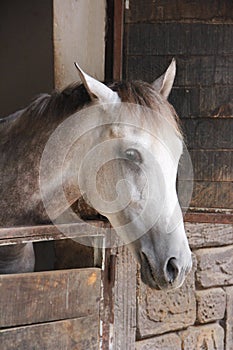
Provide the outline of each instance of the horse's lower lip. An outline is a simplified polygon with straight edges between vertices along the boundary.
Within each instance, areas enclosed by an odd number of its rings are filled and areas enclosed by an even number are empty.
[[[158,284],[156,280],[150,263],[146,255],[142,252],[140,257],[141,263],[140,261],[141,269],[141,278],[143,282],[151,288],[160,290],[161,289]]]
[[[143,283],[152,289],[158,290],[162,290],[161,289],[157,283],[152,278],[147,276],[146,278],[145,275],[146,274],[141,274],[141,279]]]

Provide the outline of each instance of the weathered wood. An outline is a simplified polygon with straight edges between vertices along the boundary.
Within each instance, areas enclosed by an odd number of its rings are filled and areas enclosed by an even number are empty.
[[[203,117],[223,119],[228,118],[232,118],[233,114],[232,98],[233,90],[233,86],[228,84],[229,85],[218,85],[203,87],[197,84],[196,86],[177,87],[177,86],[173,89],[171,95],[169,99],[176,109],[177,113],[182,119],[187,118],[194,117],[198,118]],[[215,65],[212,68],[213,72],[215,69]]]
[[[231,150],[226,151],[220,150],[192,150],[189,152],[190,154],[194,171],[194,177],[195,181],[222,181],[226,182],[229,181],[233,181],[233,151]],[[184,180],[190,180],[190,178],[184,178]]]
[[[195,223],[200,223],[219,224],[233,224],[233,214],[232,212],[226,213],[221,213],[215,212],[217,213],[199,212],[187,212],[184,219],[186,222]]]
[[[182,125],[184,129],[184,132],[187,138],[187,144],[190,149],[212,149],[216,150],[225,149],[232,150],[233,132],[233,119],[221,119],[199,118],[194,119],[182,119]]]
[[[231,74],[233,63],[233,59],[232,55],[217,56],[217,54],[208,56],[202,55],[193,56],[189,55],[176,57],[178,68],[175,83],[176,86],[188,88],[196,85],[207,86],[211,86],[214,84],[223,85],[222,89],[226,90],[226,84],[232,85]],[[140,54],[139,56],[134,54],[129,56],[130,63],[129,66],[129,79],[138,79],[140,78],[150,82],[154,78],[163,71],[165,71],[168,64],[171,59],[171,55],[147,55],[147,56]]]
[[[233,195],[232,197],[233,189],[233,182],[218,182],[198,181],[194,181],[193,186],[193,190],[192,197],[190,205],[191,207],[211,208],[233,209]],[[182,186],[182,191],[179,192],[180,203],[185,203],[186,197],[185,189],[190,189],[190,181],[180,181],[178,186]]]
[[[0,327],[11,327],[17,325],[23,325],[64,319],[81,317],[98,313],[100,293],[100,269],[91,268],[91,269],[66,270],[12,275],[0,275],[0,282],[1,301],[0,306]]]
[[[174,21],[187,21],[191,22],[192,20],[199,21],[209,21],[212,23],[221,23],[232,22],[233,5],[231,1],[212,0],[208,0],[204,2],[200,0],[189,2],[191,1],[175,0],[171,1],[167,0],[159,0],[155,1],[147,0],[138,0],[136,1],[130,1],[129,9],[126,13],[126,23],[145,22]]]
[[[124,1],[122,0],[114,0],[114,39],[113,50],[114,54],[113,63],[113,79],[116,80],[122,80],[122,66],[123,44],[123,30],[124,8]]]
[[[53,225],[43,225],[22,227],[0,228],[0,245],[13,244],[23,243],[31,241],[35,242],[38,241],[57,240],[71,238],[92,237],[101,238],[104,234],[101,228],[106,227],[110,227],[108,222],[92,220],[88,222],[83,222],[75,224],[67,224],[55,226]]]
[[[95,350],[99,349],[98,340],[98,328],[99,324],[98,315],[89,316],[67,320],[22,327],[0,330],[0,335],[1,349],[6,350],[54,350]]]
[[[122,247],[118,248],[116,264],[116,281],[114,291],[115,300],[114,305],[114,309],[113,350],[125,349],[130,350],[135,350],[136,326],[136,280],[137,266],[135,261],[132,255],[126,245]]]
[[[209,182],[201,181],[199,182],[194,182],[193,193],[191,204],[192,207],[215,208],[226,208],[233,209],[233,195],[232,197],[233,189],[233,182]]]
[[[172,55],[217,55],[233,54],[232,38],[233,34],[233,26],[230,24],[224,24],[218,25],[199,23],[179,23],[174,22],[170,23],[145,23],[129,24],[127,29],[128,35],[126,45],[126,55],[163,55],[167,56]]]
[[[233,108],[232,101],[233,87],[230,80],[233,63],[233,55],[216,56],[200,56],[180,55],[182,56],[175,55],[178,69],[175,81],[175,85],[171,93],[169,99],[176,109],[178,115],[182,118],[196,117],[229,118],[233,116]],[[149,55],[141,54],[139,55],[128,55],[125,60],[125,65],[127,68],[125,78],[129,80],[139,79],[151,82],[165,70],[171,60],[173,55]]]
[[[114,300],[113,291],[115,280],[115,261],[111,253],[111,249],[105,249],[103,253],[102,276],[102,282],[101,295],[102,297],[100,306],[101,330],[100,328],[101,344],[101,350],[107,350],[112,348],[112,343],[113,341],[112,336],[112,332],[114,321],[114,309],[113,311],[114,304]]]
[[[106,23],[105,44],[105,80],[108,81],[112,81],[113,77],[113,63],[114,59],[113,54],[113,50],[114,42],[113,44],[114,32],[114,19],[113,21],[114,15],[114,0],[107,0],[106,3]]]

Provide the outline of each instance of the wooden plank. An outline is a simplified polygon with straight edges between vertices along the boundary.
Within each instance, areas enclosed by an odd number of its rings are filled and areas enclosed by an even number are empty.
[[[22,327],[0,330],[0,336],[1,348],[5,350],[55,350],[95,350],[99,349],[98,334],[99,320],[97,315],[89,316],[67,320]]]
[[[231,150],[225,151],[227,150],[192,150],[189,152],[190,154],[194,171],[194,177],[195,181],[225,181],[223,182],[233,181],[233,151]],[[186,178],[183,180],[190,180],[190,178]]]
[[[228,245],[233,244],[233,219],[231,224],[201,223],[198,222],[196,223],[185,222],[185,228],[188,238],[190,246],[193,249],[205,247],[214,247]]]
[[[185,219],[184,217],[185,222],[192,222],[217,224],[219,223],[222,224],[233,224],[233,213],[229,214],[219,213],[213,213],[187,212],[185,215]]]
[[[232,103],[233,85],[218,85],[203,87],[197,84],[196,86],[177,87],[173,88],[171,95],[169,99],[176,109],[178,114],[182,119],[187,118],[200,118],[200,117],[209,119],[210,118],[219,119],[221,120],[226,118],[228,119],[233,118],[233,107]]]
[[[114,0],[114,35],[113,56],[113,79],[116,80],[122,80],[122,65],[123,45],[123,26],[124,22],[123,18],[124,14],[124,1],[122,0]]]
[[[220,84],[216,85],[208,86],[204,86],[200,88],[200,104],[201,116],[209,116],[220,119],[226,117],[232,117],[232,101],[233,87],[232,82],[225,85]],[[221,68],[219,68],[219,79],[223,78],[225,74],[224,70]],[[231,76],[231,73],[228,74]]]
[[[233,119],[221,119],[199,118],[193,119],[183,119],[182,124],[185,134],[187,137],[187,144],[190,149],[213,149],[217,150],[224,149],[232,150],[233,134]]]
[[[218,209],[216,208],[223,209],[233,209],[233,195],[232,197],[233,189],[233,182],[219,182],[197,181],[193,183],[193,191],[191,200],[190,207],[197,208]],[[181,190],[179,192],[179,198],[181,205],[187,204],[186,199],[186,191],[190,190],[190,181],[185,181],[179,180],[179,186]]]
[[[123,246],[118,248],[117,254],[116,265],[116,281],[114,289],[115,300],[114,303],[114,318],[113,349],[116,350],[120,349],[135,350],[136,328],[136,284],[137,265],[130,251],[127,246]]]
[[[113,291],[115,280],[115,258],[111,253],[111,249],[110,248],[103,250],[102,271],[102,281],[101,298],[102,296],[101,303],[101,310],[100,314],[101,322],[101,350],[108,350],[112,348],[113,339],[112,334],[113,327],[114,323],[114,309],[113,311],[114,301]]]
[[[190,56],[195,55],[226,55],[232,55],[233,53],[232,39],[233,33],[233,25],[229,24],[216,25],[201,23],[195,23],[191,24],[187,23],[179,23],[173,22],[171,23],[143,23],[129,24],[127,29],[128,33],[126,45],[126,55],[175,55],[173,56],[184,55]]]
[[[168,21],[183,21],[185,20],[191,22],[193,19],[199,21],[211,21],[211,23],[221,23],[232,22],[233,4],[231,1],[207,0],[204,2],[200,0],[196,1],[192,1],[174,0],[176,1],[162,0],[153,1],[149,0],[139,0],[135,1],[130,1],[129,11],[127,11],[126,22],[131,23],[149,21],[149,22]]]
[[[179,56],[175,55],[177,62],[177,73],[175,81],[175,86],[172,91],[169,100],[174,106],[179,116],[183,118],[195,117],[222,118],[233,118],[233,106],[232,102],[233,88],[230,78],[233,67],[233,55],[225,56]],[[160,55],[130,55],[125,58],[127,68],[126,77],[129,80],[139,79],[151,82],[163,72],[167,67],[172,58],[172,55]]]
[[[91,220],[88,222],[84,222],[72,224],[66,224],[54,226],[55,225],[42,225],[34,226],[20,227],[0,228],[0,245],[13,244],[24,243],[32,241],[35,242],[39,241],[56,240],[71,238],[92,237],[103,237],[104,233],[100,228],[109,227],[109,222]]]
[[[211,86],[215,84],[221,85],[222,89],[226,90],[226,85],[232,85],[231,73],[233,68],[233,59],[232,55],[227,55],[221,56],[217,55],[203,55],[193,56],[189,55],[185,56],[176,56],[177,66],[178,68],[175,83],[176,86],[188,88],[194,86]],[[172,58],[172,55],[161,55],[160,53],[156,55],[131,55],[128,57],[129,77],[131,79],[143,79],[150,82],[163,72],[167,67]],[[145,77],[142,73],[146,73]],[[223,96],[220,92],[219,96]]]
[[[211,208],[224,208],[233,209],[233,198],[232,194],[233,192],[233,182],[209,182],[201,181],[199,182],[194,182],[193,194],[190,206],[194,207]]]
[[[114,14],[114,0],[107,0],[106,3],[106,23],[105,44],[105,80],[108,81],[112,81],[113,79],[113,60],[114,62],[113,56],[114,36],[114,20],[113,22]]]
[[[89,269],[81,269],[43,272],[12,275],[0,275],[0,282],[1,301],[0,306],[0,327],[10,327],[18,325],[23,325],[49,321],[80,317],[98,313],[100,293],[100,269],[91,268]]]

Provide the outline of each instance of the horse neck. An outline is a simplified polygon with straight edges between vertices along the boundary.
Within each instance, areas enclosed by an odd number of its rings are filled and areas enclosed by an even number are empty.
[[[40,173],[40,175],[42,186],[42,199],[45,205],[50,218],[53,220],[61,216],[61,220],[72,220],[72,218],[62,215],[70,206],[82,196],[79,186],[78,180],[79,166],[82,162],[88,150],[92,148],[93,144],[97,144],[100,136],[98,131],[96,131],[92,138],[85,135],[85,130],[90,127],[90,124],[86,125],[86,120],[90,117],[92,127],[94,126],[98,116],[95,115],[87,116],[86,111],[82,110],[81,112],[82,116],[76,115],[63,119],[57,130],[55,130],[57,123],[52,124],[52,127],[55,132],[51,137],[50,141],[56,145],[56,137],[58,137],[58,147],[51,147],[55,150],[55,154],[51,154],[52,158],[51,160],[52,166],[50,167],[50,161],[42,158],[41,164],[42,164],[41,168],[46,170],[43,178],[43,173]],[[48,162],[48,168],[46,165]],[[90,171],[90,166],[88,170]],[[85,175],[89,176],[90,174]]]

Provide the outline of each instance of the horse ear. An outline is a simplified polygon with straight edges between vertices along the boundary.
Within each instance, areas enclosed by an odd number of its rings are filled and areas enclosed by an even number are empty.
[[[102,83],[85,73],[76,62],[74,63],[79,73],[80,78],[86,89],[90,97],[93,101],[97,99],[101,102],[104,103],[111,103],[116,102],[120,99],[119,98],[118,94]]]
[[[169,95],[173,85],[175,77],[176,71],[176,62],[174,58],[173,57],[172,61],[166,71],[166,72],[153,82],[152,86],[164,97],[167,99]]]

